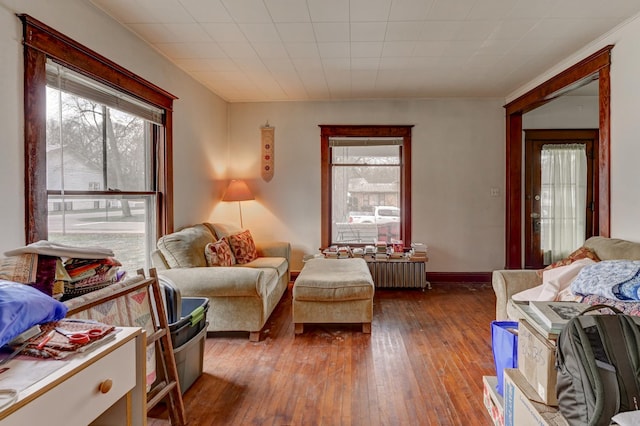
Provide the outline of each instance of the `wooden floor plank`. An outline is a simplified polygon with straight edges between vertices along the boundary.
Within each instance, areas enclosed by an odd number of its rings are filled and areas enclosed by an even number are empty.
[[[309,324],[301,335],[295,335],[291,317],[291,287],[287,292],[269,320],[262,342],[250,342],[246,333],[217,334],[206,339],[203,374],[183,396],[190,425],[430,425],[487,425],[492,423],[482,403],[482,375],[495,375],[490,342],[490,322],[494,316],[495,296],[489,284],[449,284],[434,284],[432,290],[380,289],[375,292],[372,334],[364,334],[360,325]],[[149,426],[169,425],[167,413],[160,406],[149,420]]]

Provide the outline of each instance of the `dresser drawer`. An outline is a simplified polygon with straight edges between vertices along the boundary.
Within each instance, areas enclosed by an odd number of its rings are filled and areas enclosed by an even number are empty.
[[[135,340],[131,340],[107,354],[102,358],[82,369],[75,374],[53,387],[43,394],[2,421],[2,426],[9,425],[23,426],[40,424],[88,425],[101,413],[105,411],[134,387],[136,383],[136,351]],[[99,387],[109,379],[112,387],[107,390],[103,387],[104,394]]]

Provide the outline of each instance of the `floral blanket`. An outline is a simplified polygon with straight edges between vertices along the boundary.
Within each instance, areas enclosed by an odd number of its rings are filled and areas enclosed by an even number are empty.
[[[584,296],[591,295],[603,296],[610,299],[626,301],[633,300],[640,300],[640,261],[622,260],[610,260],[608,261],[603,261],[586,266],[581,270],[576,278],[571,285],[571,291],[575,294]]]

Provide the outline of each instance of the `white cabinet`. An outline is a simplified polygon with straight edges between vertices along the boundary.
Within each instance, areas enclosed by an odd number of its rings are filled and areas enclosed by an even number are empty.
[[[64,361],[52,361],[60,364],[60,368],[33,384],[20,391],[16,402],[0,412],[0,425],[17,426],[41,424],[54,425],[146,425],[145,354],[146,336],[139,328],[127,327],[120,329],[113,340],[86,353],[76,355]],[[0,381],[1,388],[11,384],[4,381]],[[16,358],[11,363],[24,362]],[[42,363],[51,362],[43,359]]]

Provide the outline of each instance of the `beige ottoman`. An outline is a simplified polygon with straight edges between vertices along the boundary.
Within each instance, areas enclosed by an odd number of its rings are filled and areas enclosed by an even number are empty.
[[[362,323],[362,329],[364,333],[370,333],[373,309],[374,284],[365,260],[359,258],[347,259],[330,259],[318,258],[307,261],[294,283],[293,290],[293,320],[295,327],[295,335],[303,332],[305,323]]]

